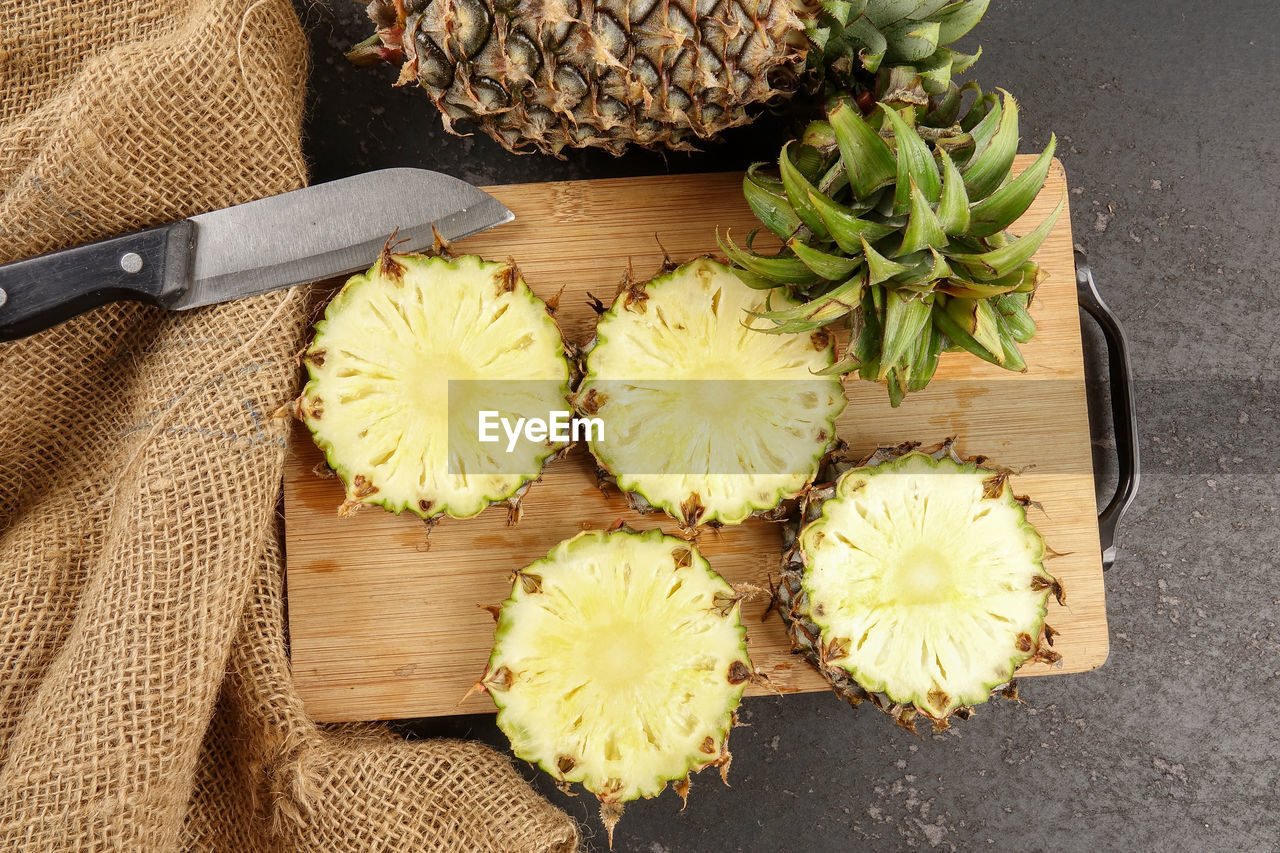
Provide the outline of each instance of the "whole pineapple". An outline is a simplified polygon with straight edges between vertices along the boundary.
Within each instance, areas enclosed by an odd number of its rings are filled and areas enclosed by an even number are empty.
[[[511,151],[535,150],[558,155],[564,147],[601,147],[619,155],[629,143],[683,150],[726,129],[752,120],[751,107],[804,90],[822,95],[829,87],[915,102],[945,90],[952,74],[966,69],[977,57],[946,48],[978,22],[989,0],[708,0],[372,0],[366,8],[378,31],[347,55],[354,63],[403,62],[399,83],[419,82],[431,96],[451,131],[455,120],[469,119]]]

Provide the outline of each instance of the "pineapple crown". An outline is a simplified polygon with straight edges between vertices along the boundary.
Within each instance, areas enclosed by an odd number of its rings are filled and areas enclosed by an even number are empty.
[[[1013,371],[1026,368],[1017,344],[1029,340],[1035,329],[1026,308],[1044,273],[1031,258],[1051,230],[1065,202],[1034,230],[1018,239],[1005,230],[1029,208],[1043,186],[1057,144],[1054,138],[1031,166],[1015,176],[1012,169],[1019,139],[1017,102],[1005,91],[1001,99],[968,83],[963,89],[952,86],[918,118],[916,106],[899,109],[882,102],[865,118],[852,100],[840,100],[799,139],[783,145],[776,176],[753,164],[744,180],[744,194],[755,215],[785,245],[776,255],[753,251],[754,232],[742,248],[727,236],[720,243],[744,282],[758,288],[784,287],[805,301],[797,307],[758,314],[773,323],[772,333],[804,333],[837,323],[852,327],[844,357],[829,370],[835,373],[859,372],[866,379],[888,381],[890,400],[896,407],[906,393],[926,387],[944,349],[959,348]],[[961,115],[967,89],[976,95]]]
[[[809,72],[818,78],[806,87],[824,98],[835,92],[866,91],[871,99],[897,104],[926,105],[929,97],[945,94],[953,76],[967,70],[980,57],[981,49],[970,55],[947,47],[969,32],[984,15],[990,0],[823,0],[806,15],[806,35],[812,47],[808,62]]]

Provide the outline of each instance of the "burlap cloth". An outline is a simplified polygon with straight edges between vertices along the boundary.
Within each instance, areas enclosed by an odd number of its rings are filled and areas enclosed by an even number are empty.
[[[102,309],[35,337],[0,348],[0,850],[63,850],[572,851],[579,842],[573,822],[527,787],[504,757],[480,745],[454,741],[407,742],[376,726],[318,727],[308,720],[291,686],[284,628],[282,563],[276,514],[286,426],[268,415],[297,390],[294,355],[303,344],[306,296],[302,289],[175,315],[129,305]],[[307,180],[299,142],[306,71],[305,37],[287,0],[52,0],[0,0],[0,261],[6,261],[293,189]]]

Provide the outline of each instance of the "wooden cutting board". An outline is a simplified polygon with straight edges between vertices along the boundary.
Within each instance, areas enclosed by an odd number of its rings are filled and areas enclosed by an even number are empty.
[[[492,508],[473,520],[444,520],[429,536],[421,520],[369,508],[346,520],[334,515],[343,493],[339,480],[319,478],[314,469],[320,458],[304,428],[296,424],[284,481],[290,638],[294,681],[310,715],[323,721],[399,718],[493,711],[485,693],[459,701],[483,671],[492,639],[493,617],[479,606],[500,603],[510,591],[509,575],[581,530],[606,528],[620,518],[636,528],[675,527],[663,517],[636,515],[615,492],[607,497],[597,489],[586,452],[579,450],[548,468],[526,496],[521,524],[507,528],[505,507]],[[1065,607],[1051,602],[1048,622],[1060,632],[1055,648],[1064,656],[1061,668],[1029,664],[1018,675],[1087,671],[1105,662],[1108,642],[1069,217],[1065,211],[1037,257],[1050,274],[1032,306],[1040,332],[1024,349],[1028,372],[1011,374],[965,354],[946,354],[931,387],[891,409],[883,386],[849,379],[849,404],[838,424],[839,435],[857,452],[912,439],[932,443],[955,434],[965,455],[982,454],[1026,472],[1014,478],[1014,487],[1042,504],[1030,514],[1057,556],[1048,565],[1068,590]],[[467,239],[457,248],[495,259],[516,258],[529,286],[546,299],[564,289],[557,317],[568,340],[589,339],[594,323],[588,292],[609,303],[627,269],[647,278],[668,254],[675,260],[717,251],[716,226],[741,240],[757,224],[741,197],[739,173],[500,186],[486,188],[517,214],[515,222]],[[779,569],[779,529],[764,521],[702,534],[699,545],[713,567],[731,581],[766,585]],[[783,692],[825,690],[825,683],[789,647],[779,617],[762,618],[767,602],[758,599],[742,607],[753,662]],[[1041,221],[1065,193],[1064,172],[1056,161],[1042,195],[1015,230],[1021,234]]]

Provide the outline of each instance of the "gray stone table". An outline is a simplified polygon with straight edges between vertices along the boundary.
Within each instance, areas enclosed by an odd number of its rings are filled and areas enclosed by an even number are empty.
[[[1119,561],[1106,579],[1112,655],[1096,673],[1023,680],[1024,706],[996,701],[942,735],[915,738],[868,709],[852,710],[827,693],[746,700],[730,789],[703,773],[683,814],[674,793],[629,809],[615,844],[620,853],[891,850],[906,849],[1280,851],[1280,511],[1280,324],[1276,301],[1280,293],[1280,6],[1270,0],[1082,2],[997,0],[972,36],[986,51],[971,76],[1013,90],[1022,105],[1023,151],[1038,150],[1055,131],[1070,184],[1074,236],[1091,258],[1100,286],[1132,338],[1145,475],[1142,491],[1119,533]],[[368,32],[361,7],[333,0],[298,6],[312,43],[313,67],[306,143],[315,181],[397,164],[435,168],[480,184],[732,169],[775,156],[780,127],[767,122],[736,132],[699,155],[571,153],[566,161],[509,155],[483,136],[450,137],[423,92],[389,87],[395,72],[349,68],[340,52]],[[469,736],[506,746],[488,716],[396,724],[409,736]],[[598,827],[592,799],[563,797],[536,772],[523,768],[538,787],[590,827]],[[1112,470],[1105,416],[1095,423],[1095,454],[1103,481]],[[1093,377],[1103,376],[1095,333],[1087,327]]]

